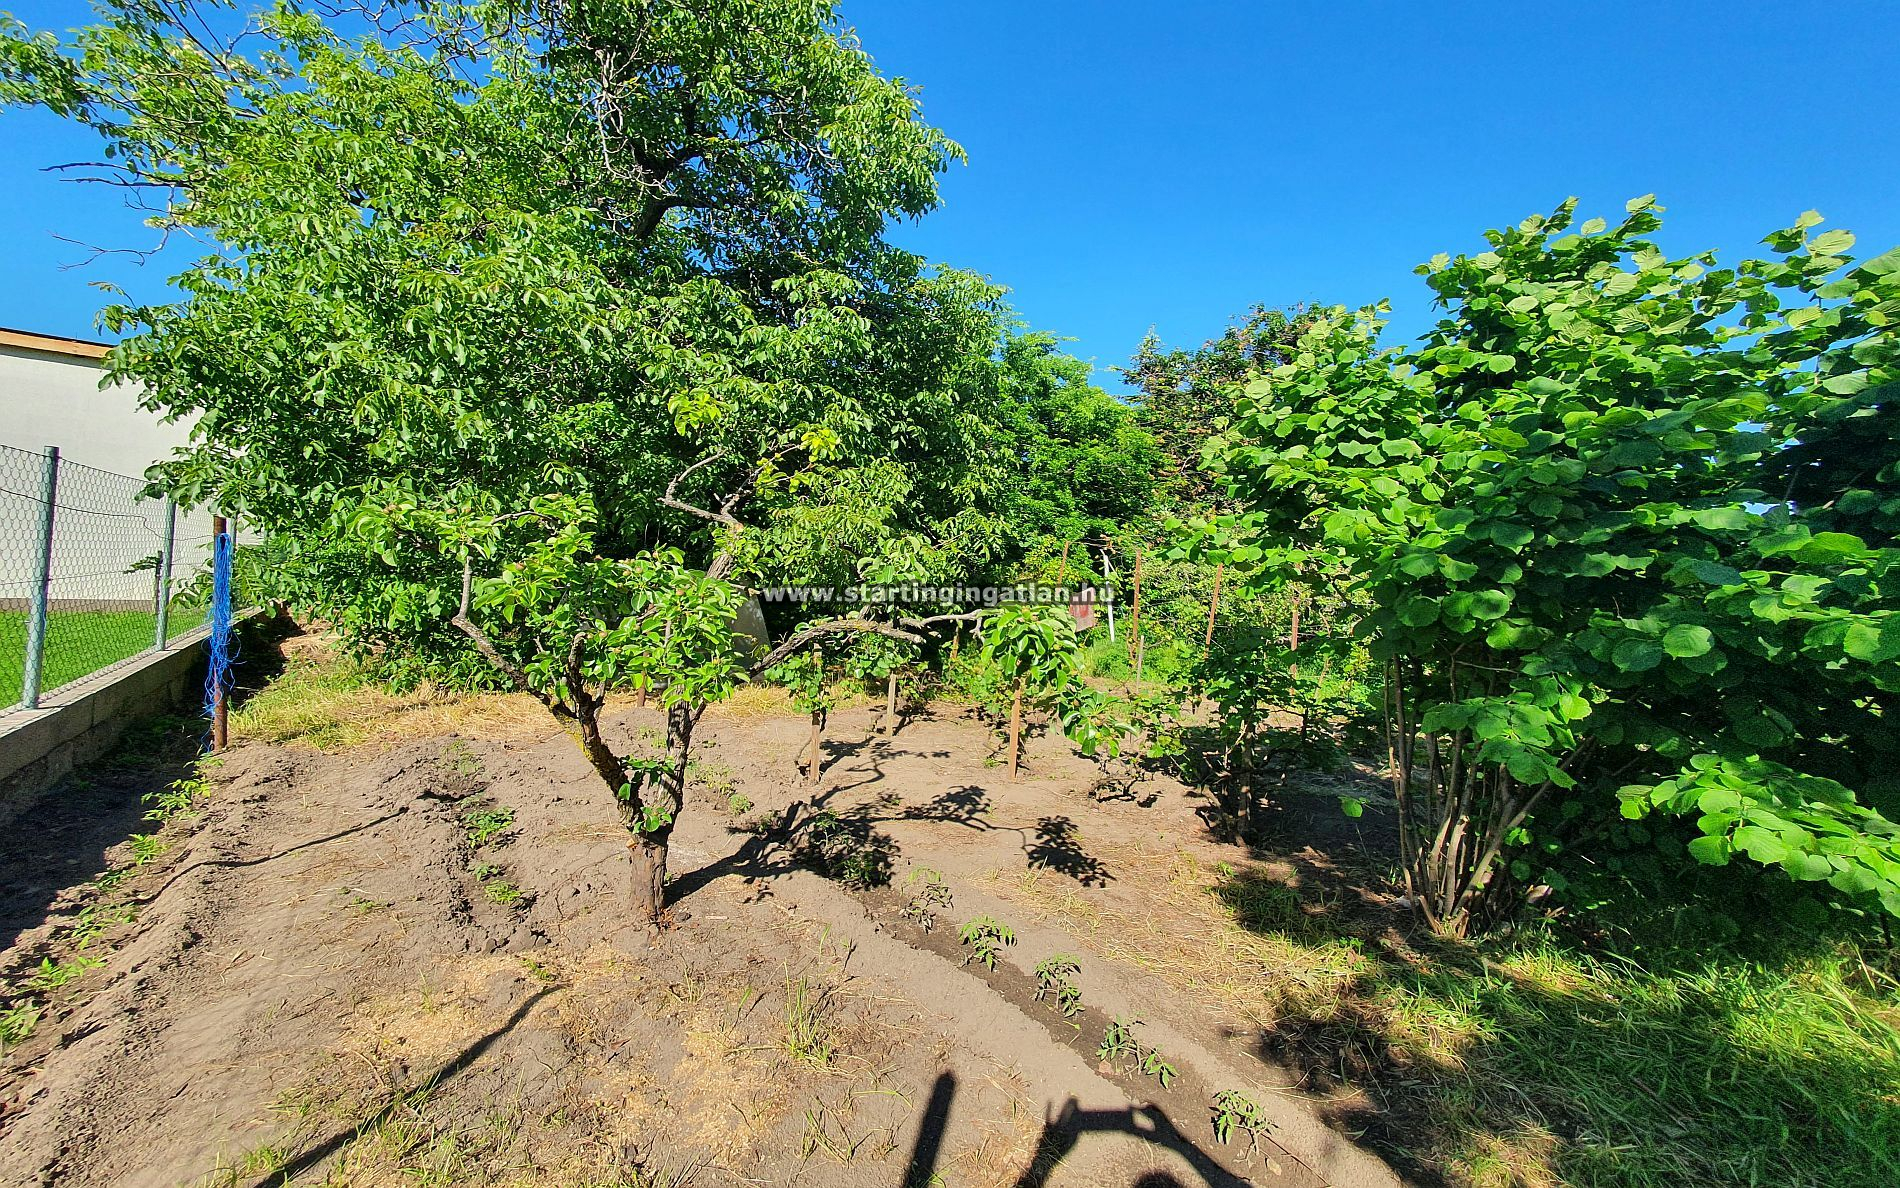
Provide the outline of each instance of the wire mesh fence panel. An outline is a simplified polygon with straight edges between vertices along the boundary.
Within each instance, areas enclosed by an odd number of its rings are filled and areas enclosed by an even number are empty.
[[[55,456],[0,446],[0,714],[51,693],[63,686],[129,661],[203,624],[209,602],[212,523],[209,511],[174,509],[168,500],[145,495],[146,481],[82,465]]]

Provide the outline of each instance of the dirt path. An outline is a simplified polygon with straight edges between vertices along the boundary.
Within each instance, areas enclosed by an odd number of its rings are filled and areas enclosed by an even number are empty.
[[[92,945],[105,964],[42,996],[50,1006],[32,1038],[0,1060],[0,1183],[89,1185],[272,1184],[1129,1185],[1397,1183],[1383,1164],[1325,1125],[1288,1076],[1249,1055],[1206,1004],[1186,1003],[1152,972],[1102,957],[1089,937],[1028,913],[1019,885],[1049,878],[1105,902],[1125,894],[1121,854],[1168,855],[1201,831],[1181,788],[1159,788],[1152,808],[1087,800],[1093,768],[1044,743],[1016,785],[985,763],[982,730],[956,717],[919,719],[890,741],[870,734],[868,714],[837,714],[831,765],[815,796],[792,770],[804,725],[779,717],[711,719],[695,803],[681,824],[674,863],[680,925],[655,943],[627,922],[624,838],[566,738],[424,739],[339,753],[247,744],[216,770],[201,814],[165,826],[166,850],[100,892],[80,890],[101,858],[130,859],[102,843],[131,819],[111,789],[64,849],[20,847],[0,904],[10,928],[0,973],[15,983],[44,955],[57,959],[87,898],[136,910]],[[890,862],[893,889],[860,894],[805,868],[815,813],[833,813],[847,851]],[[1207,1100],[1221,1089],[1246,1089],[1270,1107],[1273,1124],[1256,1145],[1213,1142]],[[1176,1069],[1168,1085],[1094,1053],[1112,1017],[1140,1018],[1137,1034]],[[1035,962],[1058,951],[1077,955],[1085,1010],[1068,1022],[1032,994]],[[955,927],[978,913],[1009,922],[1017,936],[993,971],[963,962]],[[928,934],[901,914],[916,869],[938,871],[951,899]],[[752,831],[736,828],[734,795],[751,802]],[[619,727],[631,739],[653,722],[634,712]],[[1189,843],[1209,863],[1228,848]]]

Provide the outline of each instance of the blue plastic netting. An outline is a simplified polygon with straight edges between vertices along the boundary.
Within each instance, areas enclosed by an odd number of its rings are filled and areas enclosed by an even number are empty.
[[[233,667],[238,653],[233,633],[232,576],[233,540],[229,531],[218,534],[213,543],[212,594],[207,620],[209,632],[206,642],[207,667],[204,708],[205,718],[210,719],[221,692],[229,692],[233,682]]]

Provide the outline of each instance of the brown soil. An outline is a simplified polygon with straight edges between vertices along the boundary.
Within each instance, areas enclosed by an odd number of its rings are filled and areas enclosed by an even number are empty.
[[[631,922],[625,842],[608,801],[568,738],[409,737],[330,754],[294,744],[245,743],[214,768],[203,807],[164,826],[165,852],[98,887],[93,877],[131,862],[138,796],[177,774],[161,757],[96,773],[25,811],[0,843],[0,979],[18,988],[45,957],[69,960],[79,911],[115,922],[85,950],[104,964],[37,997],[47,1008],[33,1037],[0,1059],[0,1181],[9,1184],[1014,1185],[1397,1184],[1395,1173],[1326,1121],[1340,1106],[1251,1050],[1229,1004],[1182,995],[1178,978],[1073,920],[1149,910],[1146,888],[1172,868],[1249,862],[1249,852],[1208,839],[1190,791],[1162,778],[1143,783],[1139,800],[1092,801],[1096,769],[1057,740],[1035,739],[1018,782],[991,761],[987,731],[952,708],[911,719],[893,739],[876,735],[871,709],[833,715],[822,785],[809,789],[796,766],[809,724],[790,714],[709,715],[693,803],[674,838],[674,927],[654,938]],[[1269,1107],[1273,1124],[1257,1142],[1215,1143],[1207,1103],[1221,1089],[1244,1090]],[[1078,958],[1084,1009],[1069,1021],[1035,995],[1034,965],[1058,951]],[[1379,900],[1309,849],[1263,868],[1325,896]],[[1106,1024],[1120,1016],[1175,1069],[1168,1083],[1095,1053]],[[957,926],[982,914],[1010,924],[1016,936],[992,971],[966,959]],[[949,889],[925,930],[910,902],[934,876]],[[855,892],[836,876],[888,863],[889,887]],[[1334,859],[1359,839],[1319,800]],[[634,746],[659,717],[630,709],[614,721]],[[479,846],[474,830],[499,809],[513,818]]]

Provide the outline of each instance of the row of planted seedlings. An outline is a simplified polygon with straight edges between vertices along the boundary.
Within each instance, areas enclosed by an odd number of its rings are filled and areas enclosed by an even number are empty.
[[[1156,1046],[1145,1044],[1137,1034],[1141,1018],[1116,1014],[1108,1018],[1094,1053],[1099,1066],[1132,1077],[1153,1077],[1164,1090],[1171,1087],[1179,1072]],[[1086,1008],[1079,982],[1083,964],[1073,953],[1057,952],[1040,959],[1033,968],[1034,1000],[1046,1004],[1080,1036],[1082,1024],[1076,1021]],[[1250,1156],[1270,1127],[1265,1105],[1245,1091],[1229,1088],[1211,1094],[1208,1105],[1213,1137],[1224,1146],[1244,1137]],[[909,895],[898,911],[899,917],[927,936],[936,929],[940,915],[953,908],[953,895],[939,871],[919,867],[905,879]],[[985,914],[964,921],[957,931],[958,945],[965,950],[962,966],[979,965],[994,976],[1007,949],[1018,942],[1011,925]]]

